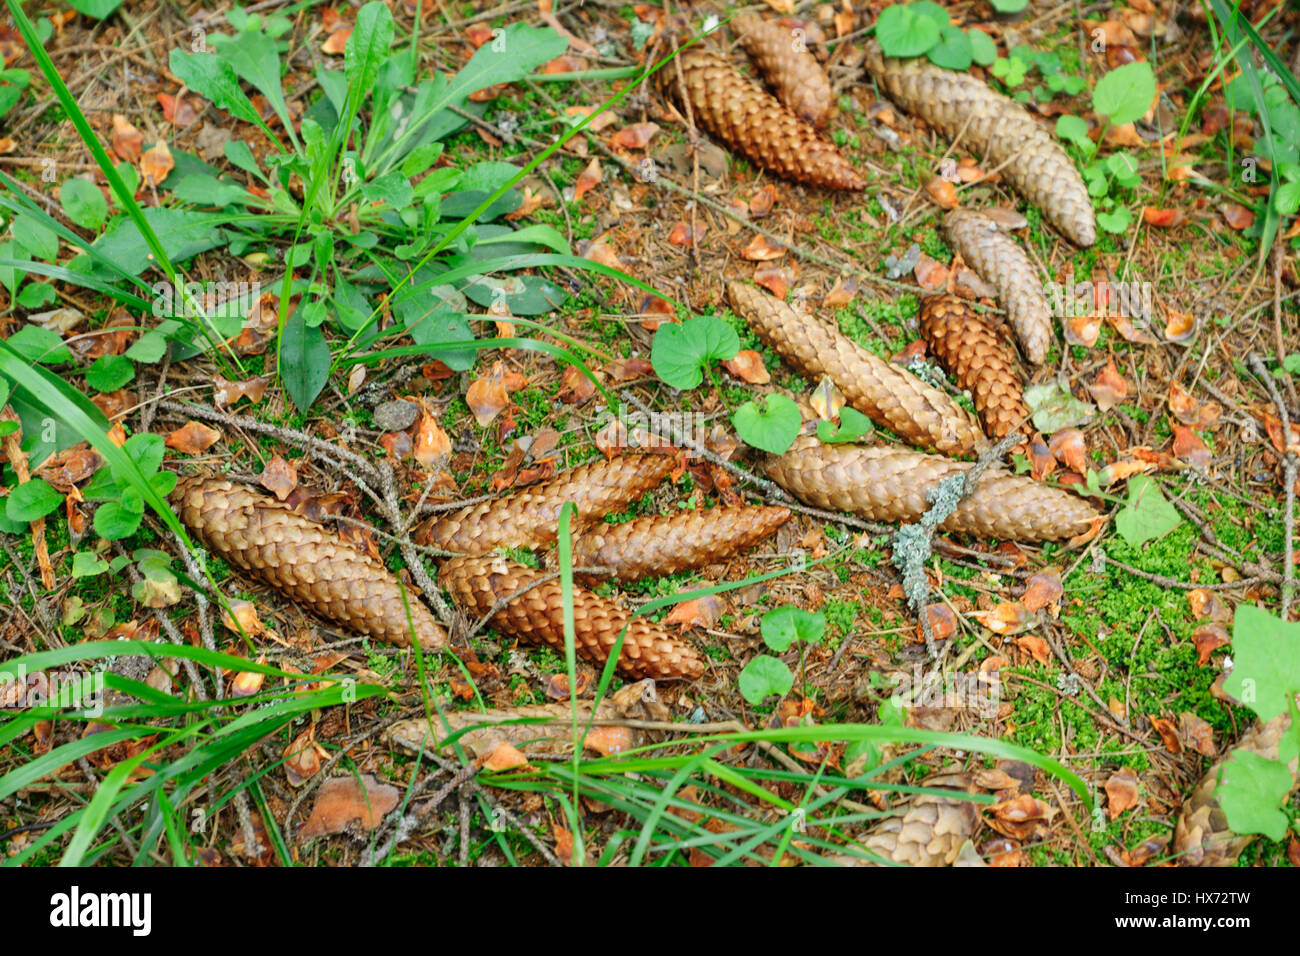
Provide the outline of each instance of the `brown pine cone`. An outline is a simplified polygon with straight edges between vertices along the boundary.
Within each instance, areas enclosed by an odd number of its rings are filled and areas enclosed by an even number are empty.
[[[942,867],[952,865],[964,843],[972,837],[979,820],[978,804],[972,801],[929,794],[917,795],[901,816],[891,816],[875,827],[860,842],[867,849],[893,863],[918,867]],[[926,786],[973,792],[974,788],[967,774],[940,774],[926,780]],[[875,864],[854,857],[840,857],[837,861],[856,866],[871,866]]]
[[[572,559],[574,566],[603,566],[613,568],[615,581],[634,581],[652,575],[671,574],[710,563],[751,547],[769,536],[790,517],[789,509],[781,507],[750,507],[740,506],[688,511],[668,516],[649,516],[618,525],[595,524],[583,530],[574,540]],[[593,575],[591,580],[602,580],[605,575]]]
[[[760,166],[786,179],[834,189],[861,190],[867,183],[831,143],[819,136],[816,131],[756,84],[740,75],[726,60],[710,50],[694,45],[678,54],[685,88],[695,124]],[[657,73],[663,92],[680,105],[676,66],[671,62]]]
[[[516,490],[491,501],[474,504],[451,514],[426,520],[413,535],[417,544],[465,554],[487,554],[498,548],[545,548],[556,541],[560,509],[567,500],[576,503],[579,522],[599,519],[636,501],[659,484],[675,468],[675,458],[660,454],[630,454],[610,460],[596,461],[565,471],[542,483]]]
[[[892,100],[952,139],[961,135],[960,147],[981,155],[988,169],[999,169],[1013,187],[1039,208],[1053,225],[1078,246],[1091,246],[1096,240],[1095,214],[1082,177],[1063,147],[1020,105],[971,75],[936,67],[923,58],[899,59],[886,58],[874,39],[866,45],[866,66]]]
[[[803,436],[784,455],[769,457],[765,467],[769,477],[810,506],[853,512],[873,521],[915,523],[931,506],[926,493],[948,476],[968,470],[972,464],[887,446],[868,447],[824,444],[810,436]],[[1066,491],[995,468],[988,469],[971,495],[962,500],[940,527],[946,532],[961,532],[987,538],[1025,542],[1068,539],[1088,531],[1099,514],[1088,502]]]
[[[730,22],[733,30],[781,102],[797,116],[818,129],[825,129],[829,121],[832,104],[832,93],[829,81],[823,68],[792,31],[752,13],[740,13],[733,16]]]
[[[1014,239],[1000,231],[992,220],[977,212],[958,208],[947,214],[944,225],[952,249],[985,280],[995,286],[1028,361],[1039,365],[1045,358],[1053,340],[1051,311],[1036,270],[1025,253]]]
[[[258,494],[229,480],[201,479],[182,480],[170,496],[180,518],[208,549],[232,565],[259,578],[315,614],[361,633],[398,646],[409,646],[411,629],[404,611],[398,580],[382,563],[276,499]],[[447,646],[447,634],[428,609],[408,589],[407,600],[414,629],[422,649],[436,650]]]
[[[967,455],[987,447],[987,441],[972,416],[946,394],[852,342],[836,328],[813,317],[800,316],[783,301],[752,286],[730,281],[726,286],[731,305],[766,343],[776,349],[801,374],[815,381],[829,375],[851,406],[915,445],[931,448],[953,455]]]
[[[1243,850],[1255,839],[1255,835],[1238,835],[1230,828],[1220,803],[1215,794],[1224,764],[1232,757],[1230,753],[1212,765],[1181,809],[1174,834],[1173,853],[1181,866],[1233,867]],[[1284,712],[1265,723],[1257,723],[1243,734],[1234,750],[1242,749],[1269,760],[1278,760],[1280,740],[1290,728],[1290,715]],[[1297,760],[1292,760],[1289,766],[1294,788],[1300,781],[1297,775]]]
[[[960,388],[970,391],[986,433],[997,440],[1021,427],[1029,413],[1023,398],[1023,388],[1012,351],[992,327],[962,299],[948,294],[923,297],[919,312],[919,330],[932,354]]]
[[[615,603],[577,585],[573,592],[576,654],[603,666],[625,624],[628,630],[617,666],[619,673],[633,678],[694,679],[704,674],[705,662],[694,648],[658,624],[633,616]],[[458,604],[470,615],[482,617],[499,601],[546,577],[543,573],[499,556],[451,558],[444,562],[439,577]],[[527,642],[546,644],[564,653],[563,609],[560,580],[552,579],[536,585],[510,601],[490,621],[500,631]]]

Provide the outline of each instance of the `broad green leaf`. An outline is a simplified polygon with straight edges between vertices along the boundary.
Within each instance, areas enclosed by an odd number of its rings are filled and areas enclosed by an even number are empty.
[[[363,93],[369,91],[373,86],[381,68],[389,58],[394,36],[394,25],[392,15],[386,4],[376,1],[364,5],[357,13],[354,27],[345,47],[344,70],[349,85]]]
[[[1161,537],[1182,524],[1182,517],[1164,496],[1158,484],[1145,475],[1138,475],[1129,480],[1129,497],[1125,507],[1116,515],[1116,529],[1128,544],[1136,546]]]
[[[819,421],[817,425],[817,436],[823,443],[839,443],[854,442],[871,432],[874,427],[871,419],[851,407],[846,406],[840,410],[840,422],[838,426],[828,421]]]
[[[1098,82],[1093,92],[1093,106],[1097,113],[1108,117],[1112,124],[1119,125],[1133,122],[1142,117],[1150,107],[1156,95],[1156,80],[1150,64],[1143,60],[1123,65],[1105,74]]]
[[[997,48],[993,40],[983,31],[972,28],[968,31],[972,54],[972,58],[975,63],[983,67],[989,67],[997,58]]]
[[[109,570],[109,563],[93,552],[76,552],[73,557],[72,578],[79,578],[99,575]]]
[[[60,336],[52,330],[41,326],[25,325],[6,340],[8,345],[29,361],[44,364],[61,364],[72,360],[72,355]]]
[[[187,53],[180,50],[172,50],[169,62],[171,72],[189,88],[209,100],[219,109],[226,110],[237,118],[258,126],[265,126],[248,97],[239,86],[238,78],[231,64],[218,55],[210,53]]]
[[[190,174],[181,179],[172,190],[174,198],[179,201],[202,207],[223,207],[235,204],[247,204],[254,199],[245,188],[231,181],[223,181],[211,176]]]
[[[1098,226],[1110,233],[1116,235],[1122,235],[1127,231],[1133,220],[1133,213],[1126,206],[1118,206],[1112,211],[1099,211],[1096,216]]]
[[[891,57],[914,57],[925,53],[940,40],[940,25],[935,18],[924,12],[918,12],[913,5],[896,4],[887,7],[882,11],[876,25],[876,36],[884,53]],[[944,17],[946,23],[948,17],[945,12]]]
[[[259,30],[251,29],[242,31],[233,37],[218,34],[211,37],[211,42],[217,50],[217,55],[241,78],[264,95],[286,128],[293,127],[284,98],[281,77],[281,64],[275,40]]]
[[[94,361],[86,373],[86,383],[99,392],[112,392],[123,387],[135,377],[134,364],[124,356],[112,355],[104,355]]]
[[[931,62],[943,68],[959,71],[968,70],[974,60],[974,52],[970,36],[967,31],[955,26],[946,26],[941,31],[939,41],[926,52]]]
[[[809,644],[819,642],[824,635],[826,622],[825,615],[819,612],[815,613],[791,606],[782,606],[767,612],[761,620],[761,631],[764,642],[770,648],[779,653],[784,652],[797,639]]]
[[[732,417],[732,424],[740,438],[751,446],[775,454],[782,454],[790,447],[800,430],[802,419],[798,406],[789,398],[772,392],[763,398],[748,401],[738,407]]]
[[[676,389],[692,389],[703,381],[703,368],[712,362],[734,358],[741,344],[736,332],[729,324],[713,316],[695,316],[680,324],[666,323],[658,328],[652,343],[651,362],[656,374],[667,384]]]
[[[228,140],[223,148],[224,157],[234,166],[254,176],[261,177],[261,172],[254,155],[248,145],[243,140]]]
[[[1300,692],[1300,623],[1283,622],[1280,618],[1252,604],[1243,602],[1236,607],[1233,625],[1233,669],[1224,682],[1225,691],[1248,706],[1265,722],[1288,710],[1288,701]]]
[[[507,27],[491,41],[480,47],[470,60],[452,80],[446,91],[446,97],[453,103],[458,102],[474,92],[496,84],[516,82],[539,67],[561,55],[567,47],[568,40],[549,27],[531,27],[519,21]]]
[[[738,679],[738,688],[743,697],[753,706],[758,706],[768,697],[774,695],[782,697],[790,691],[793,686],[793,676],[789,668],[782,661],[768,655],[761,655],[752,659],[742,670]]]
[[[219,227],[230,219],[226,215],[171,208],[151,207],[143,210],[144,218],[160,241],[167,256],[174,262],[184,261],[201,252],[225,245],[229,235]],[[155,264],[149,246],[133,221],[125,217],[116,221],[94,244],[94,248],[126,275],[139,276]]]
[[[279,369],[281,378],[296,407],[303,412],[307,411],[328,381],[331,363],[331,353],[320,329],[308,327],[301,307],[287,321],[282,336]]]
[[[57,293],[51,284],[37,282],[29,282],[23,286],[17,297],[17,302],[21,307],[30,311],[42,308],[57,301]]]
[[[1090,150],[1094,145],[1088,136],[1088,125],[1082,118],[1069,114],[1065,114],[1057,118],[1056,133],[1059,138],[1073,143],[1086,150]]]
[[[386,203],[395,210],[401,210],[410,206],[414,195],[414,191],[408,179],[401,172],[395,171],[386,174],[364,185],[361,190],[363,198],[371,202],[381,201]]]
[[[11,489],[6,500],[6,514],[10,521],[27,523],[42,518],[57,509],[63,500],[63,496],[41,478],[33,478],[27,482],[20,484]]]
[[[77,11],[98,20],[103,20],[113,13],[121,4],[124,0],[68,0],[70,6]]]
[[[123,488],[119,499],[115,501],[108,501],[100,505],[95,512],[93,523],[96,534],[109,540],[117,540],[128,537],[138,529],[143,518],[143,501],[139,493],[133,488]]]
[[[994,9],[1002,13],[1015,13],[1024,9],[1028,4],[1029,0],[991,0],[991,4]]]
[[[53,262],[58,259],[59,245],[58,236],[51,230],[27,216],[19,216],[13,222],[10,229],[12,237],[25,249],[32,258]]]
[[[1077,399],[1054,381],[1025,389],[1024,398],[1033,415],[1033,426],[1046,435],[1068,427],[1086,424],[1093,417],[1095,406]]]
[[[1244,749],[1234,751],[1221,770],[1219,783],[1215,792],[1232,831],[1238,834],[1261,834],[1275,841],[1281,841],[1287,833],[1289,819],[1281,808],[1292,790],[1293,782],[1288,768],[1279,760],[1271,760]]]

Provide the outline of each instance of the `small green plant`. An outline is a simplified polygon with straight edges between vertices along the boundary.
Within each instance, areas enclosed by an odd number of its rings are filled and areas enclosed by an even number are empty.
[[[773,454],[782,454],[791,446],[798,434],[802,423],[802,417],[798,407],[793,400],[781,394],[771,393],[762,398],[748,401],[737,408],[732,418],[732,424],[740,438],[751,446]]]
[[[664,323],[656,332],[651,349],[651,363],[657,375],[669,386],[679,389],[693,389],[702,383],[705,369],[711,370],[712,362],[733,359],[740,349],[739,336],[727,322],[712,316],[695,316],[682,323]]]
[[[1125,505],[1116,516],[1116,530],[1131,545],[1137,546],[1162,537],[1179,526],[1183,520],[1179,513],[1163,494],[1158,484],[1145,475],[1136,475],[1128,483],[1129,497]]]
[[[925,56],[937,66],[955,70],[966,70],[974,63],[984,66],[992,64],[996,58],[996,47],[987,34],[977,30],[964,30],[951,24],[948,12],[940,5],[929,0],[885,7],[876,25],[876,37],[887,56],[901,58]]]
[[[761,622],[762,638],[767,647],[779,654],[784,652],[797,640],[802,642],[800,649],[801,661],[805,645],[819,643],[824,636],[826,620],[824,615],[789,606],[782,606],[766,613]],[[784,697],[793,687],[794,677],[788,666],[776,656],[762,654],[751,659],[741,671],[738,682],[740,693],[751,705],[758,706],[770,696]]]
[[[1300,755],[1300,713],[1295,702],[1300,690],[1300,624],[1289,623],[1251,604],[1243,603],[1236,608],[1233,625],[1234,668],[1224,683],[1224,690],[1253,710],[1264,723],[1289,712],[1291,724],[1280,740],[1277,760],[1242,749],[1234,750],[1222,769],[1216,793],[1232,830],[1239,834],[1262,834],[1275,841],[1283,840],[1289,828],[1300,834],[1295,810],[1286,805],[1294,783],[1288,764]]]
[[[872,421],[865,415],[851,407],[845,406],[840,411],[838,425],[828,421],[818,421],[817,426],[817,436],[820,441],[827,443],[844,443],[855,442],[872,432],[874,428]]]
[[[1098,144],[1103,141],[1109,124],[1120,125],[1133,122],[1146,113],[1156,93],[1156,80],[1150,65],[1145,62],[1134,62],[1114,69],[1100,79],[1093,91],[1092,101],[1095,112],[1107,120],[1095,143],[1088,133],[1087,123],[1080,117],[1068,114],[1058,117],[1056,131],[1058,137],[1074,144],[1087,161],[1082,172],[1089,192],[1098,207],[1097,222],[1102,229],[1116,235],[1125,233],[1133,222],[1133,212],[1114,195],[1119,190],[1130,192],[1140,184],[1137,161],[1127,152],[1119,151],[1101,159]]]

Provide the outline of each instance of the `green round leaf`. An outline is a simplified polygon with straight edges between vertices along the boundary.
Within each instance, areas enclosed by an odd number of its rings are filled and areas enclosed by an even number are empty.
[[[817,436],[823,443],[843,443],[856,441],[873,430],[873,423],[869,418],[851,407],[845,406],[840,413],[840,423],[838,427],[828,421],[819,421],[817,425]]]
[[[118,355],[104,355],[97,359],[86,371],[86,383],[99,392],[112,392],[123,387],[135,377],[134,365],[129,359]]]
[[[959,71],[968,70],[973,61],[973,50],[970,38],[967,32],[957,27],[947,26],[941,32],[939,42],[927,51],[927,55],[931,62],[943,68]]]
[[[912,6],[895,5],[883,9],[876,26],[876,36],[884,53],[892,57],[912,57],[924,54],[940,40],[940,26],[933,17],[924,12],[918,13]]]
[[[791,446],[798,434],[802,423],[802,417],[798,407],[789,397],[777,394],[768,394],[763,401],[751,400],[738,407],[732,418],[732,424],[740,438],[753,447],[775,454],[782,454]]]
[[[972,58],[975,63],[983,67],[989,67],[997,58],[997,51],[996,44],[987,34],[980,30],[970,29],[968,31],[972,54]]]
[[[1109,212],[1098,212],[1096,216],[1098,226],[1110,233],[1120,235],[1126,232],[1133,220],[1133,213],[1126,207],[1120,206]]]
[[[940,4],[931,0],[916,0],[906,6],[917,16],[925,17],[931,20],[939,27],[941,31],[950,25],[951,19],[947,10]]]
[[[1056,125],[1056,133],[1058,137],[1085,148],[1093,144],[1088,136],[1088,125],[1086,121],[1077,116],[1066,114],[1058,117]]]
[[[767,655],[761,655],[751,660],[742,670],[738,679],[738,687],[742,695],[751,705],[758,706],[768,697],[772,695],[783,696],[793,688],[793,675],[787,666],[782,661]]]
[[[797,639],[809,643],[818,643],[824,635],[826,619],[824,614],[811,612],[791,606],[782,606],[766,613],[761,620],[761,631],[764,643],[774,651],[783,652]]]
[[[1156,94],[1156,80],[1149,62],[1134,62],[1119,67],[1109,72],[1099,80],[1093,92],[1093,106],[1098,114],[1108,116],[1111,123],[1117,125],[1133,122],[1142,117],[1150,106]]]
[[[94,531],[101,537],[112,540],[128,537],[138,529],[143,517],[143,501],[139,494],[128,488],[124,490],[120,501],[109,501],[99,506],[94,515]]]
[[[651,362],[656,374],[667,384],[676,389],[692,389],[703,381],[703,368],[713,361],[733,358],[740,349],[739,337],[731,326],[720,319],[710,316],[696,316],[679,325],[675,323],[666,323],[659,328],[652,343]]]
[[[93,552],[78,552],[73,555],[72,577],[77,578],[99,575],[109,570],[109,564],[98,555]]]
[[[11,521],[26,523],[42,518],[54,511],[63,502],[63,496],[42,479],[34,478],[27,482],[18,485],[11,490],[6,500],[6,515]]]
[[[77,178],[70,178],[63,183],[60,189],[60,201],[63,209],[70,220],[80,227],[88,229],[98,229],[105,222],[108,210],[107,201],[98,188],[91,183]]]
[[[1124,508],[1120,510],[1115,519],[1116,529],[1128,544],[1136,546],[1161,537],[1178,527],[1184,519],[1163,494],[1158,484],[1145,475],[1137,475],[1129,481],[1129,499]]]
[[[1028,4],[1028,0],[991,0],[991,4],[995,10],[1001,13],[1016,13],[1026,8]]]

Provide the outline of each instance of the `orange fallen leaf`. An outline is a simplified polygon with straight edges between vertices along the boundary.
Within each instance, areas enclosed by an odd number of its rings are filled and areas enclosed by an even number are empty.
[[[1118,371],[1112,358],[1098,375],[1094,382],[1087,387],[1101,411],[1106,411],[1118,404],[1122,403],[1128,396],[1128,384]]]
[[[744,381],[753,384],[767,384],[771,377],[764,365],[761,355],[757,351],[745,349],[740,351],[733,359],[726,360],[721,363],[731,374]]]
[[[1195,320],[1191,313],[1182,312],[1165,306],[1166,317],[1165,336],[1168,341],[1179,343],[1187,341],[1192,337],[1195,329]]]
[[[1099,336],[1104,317],[1096,313],[1072,316],[1064,324],[1065,337],[1067,344],[1090,348],[1094,346]]]
[[[673,226],[667,241],[673,245],[685,246],[694,243],[698,244],[703,238],[705,234],[705,227],[699,224],[695,225],[693,234],[691,227],[685,221],[680,221]]]
[[[1109,819],[1113,821],[1126,811],[1138,805],[1139,800],[1138,789],[1138,781],[1135,771],[1130,767],[1123,767],[1110,776],[1104,786],[1107,794]]]
[[[650,122],[634,124],[624,127],[613,134],[610,139],[610,145],[616,148],[629,149],[643,149],[647,147],[654,136],[659,130],[658,124]]]
[[[380,824],[385,816],[398,806],[402,792],[390,785],[381,783],[371,774],[363,773],[358,778],[351,775],[329,778],[321,784],[311,815],[298,831],[297,837],[299,841],[317,837],[341,833],[351,826],[359,826],[365,830],[372,830]],[[253,814],[253,820],[260,819],[259,815]]]
[[[753,218],[761,218],[769,214],[774,206],[777,199],[777,191],[775,185],[768,183],[758,190],[750,200],[747,207],[749,215]]]
[[[259,478],[259,483],[265,488],[273,493],[280,501],[284,501],[298,485],[297,467],[277,454],[266,465]]]
[[[489,771],[499,772],[529,765],[527,759],[518,749],[508,742],[501,742],[486,756],[483,762],[483,767]]]
[[[598,159],[593,158],[588,165],[579,176],[574,188],[574,201],[579,200],[588,192],[603,180],[603,172]]]
[[[425,470],[432,470],[441,466],[452,453],[452,445],[449,437],[433,416],[426,413],[421,415],[412,443],[411,455]]]
[[[913,271],[918,282],[924,290],[936,290],[946,285],[949,274],[949,268],[923,252],[918,259]]]
[[[353,31],[353,25],[346,25],[331,33],[321,47],[322,52],[328,55],[344,55],[348,41]]]
[[[1048,444],[1049,449],[1054,457],[1068,468],[1080,474],[1086,474],[1088,466],[1087,459],[1087,449],[1083,432],[1076,428],[1068,428],[1054,433]]]
[[[1255,220],[1255,214],[1252,210],[1235,203],[1222,203],[1220,208],[1225,220],[1230,227],[1236,230],[1244,230],[1252,226]]]
[[[746,246],[741,251],[741,256],[745,259],[751,261],[768,261],[780,258],[786,255],[786,249],[778,245],[763,234],[756,234]]]
[[[164,118],[167,122],[179,127],[188,127],[199,119],[199,111],[191,101],[184,97],[179,97],[164,93],[159,93],[156,98],[162,109]]]
[[[315,740],[315,724],[311,724],[287,745],[282,754],[284,770],[290,786],[299,787],[319,771],[324,761],[330,754]]]
[[[619,258],[605,240],[601,239],[591,244],[583,255],[587,259],[619,270],[624,266]]]
[[[156,186],[166,179],[173,169],[175,164],[169,149],[165,142],[160,141],[141,156],[140,163],[140,168],[146,184]]]
[[[956,208],[959,202],[954,183],[941,176],[935,176],[925,184],[925,190],[932,200],[941,208],[945,210],[951,210]]]
[[[485,428],[509,405],[509,397],[498,366],[486,376],[475,379],[466,391],[466,402],[480,427]]]
[[[584,746],[604,756],[621,753],[631,749],[637,745],[635,731],[629,727],[602,726],[594,728],[588,733],[584,741]]]
[[[245,397],[253,404],[260,402],[272,378],[269,374],[237,382],[228,381],[219,375],[213,375],[214,384],[213,399],[216,404],[226,406],[233,405]]]
[[[1192,642],[1197,652],[1198,665],[1205,666],[1209,661],[1212,653],[1218,648],[1230,643],[1231,639],[1223,625],[1216,623],[1210,623],[1199,627],[1191,635]]]
[[[1213,731],[1208,722],[1191,712],[1183,712],[1179,714],[1178,734],[1184,745],[1195,752],[1208,757],[1213,757],[1217,755],[1217,749],[1213,741]]]
[[[1176,729],[1171,721],[1164,717],[1152,716],[1150,720],[1153,728],[1158,733],[1167,751],[1173,754],[1181,754],[1183,746]]]
[[[197,421],[191,420],[183,426],[169,434],[165,440],[165,445],[187,455],[196,455],[209,448],[221,438],[222,434],[218,429],[212,428]]]
[[[1213,457],[1211,452],[1201,439],[1190,427],[1178,424],[1172,424],[1172,430],[1174,435],[1173,444],[1173,452],[1176,457],[1196,467],[1204,468],[1209,465]]]
[[[757,267],[753,276],[755,283],[770,291],[776,298],[785,299],[790,279],[789,273],[784,267],[773,264],[765,264]]]
[[[1019,600],[1028,611],[1035,612],[1043,608],[1058,604],[1064,593],[1059,570],[1052,566],[1031,576],[1025,592]]]
[[[823,308],[841,308],[850,304],[855,298],[859,288],[858,281],[855,277],[839,277],[830,291],[823,300],[822,304]]]
[[[663,625],[680,624],[683,631],[693,627],[710,628],[721,616],[723,606],[721,600],[715,595],[705,595],[705,596],[680,603],[662,621]]]
[[[1159,209],[1149,206],[1144,206],[1142,213],[1144,221],[1151,226],[1159,228],[1171,228],[1183,224],[1186,218],[1184,212],[1180,209]]]
[[[577,404],[591,398],[596,392],[596,385],[577,368],[573,366],[566,366],[562,379],[562,384],[557,396],[561,402],[568,404]]]
[[[1051,659],[1049,645],[1043,638],[1032,635],[1025,635],[1014,639],[1014,643],[1019,647],[1029,653],[1039,664],[1048,665]]]
[[[112,118],[113,128],[111,143],[113,150],[119,158],[127,162],[134,164],[140,160],[143,146],[143,134],[127,120],[123,114],[114,114]]]

